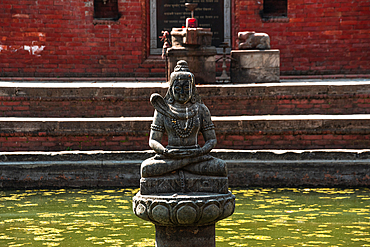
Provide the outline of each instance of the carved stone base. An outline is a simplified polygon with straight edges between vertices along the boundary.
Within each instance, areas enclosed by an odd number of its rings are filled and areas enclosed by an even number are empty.
[[[204,193],[167,194],[149,195],[143,195],[139,192],[133,198],[133,212],[140,218],[152,222],[156,225],[167,226],[201,226],[214,224],[216,222],[229,216],[234,212],[235,206],[235,197],[230,191],[228,194]]]
[[[207,247],[215,247],[215,224],[206,226],[182,227],[174,227],[162,226],[156,225],[156,246],[159,247],[200,247],[198,246]]]
[[[183,178],[180,177],[178,170],[176,173],[163,177],[159,177],[141,178],[140,183],[140,190],[142,195],[146,195],[162,193],[175,193],[179,191],[188,192],[204,192],[226,194],[228,193],[228,177],[215,177],[195,175],[183,171]]]
[[[267,82],[279,82],[280,76],[280,50],[232,50],[231,53],[232,62],[231,67],[231,81],[234,83],[244,83]]]

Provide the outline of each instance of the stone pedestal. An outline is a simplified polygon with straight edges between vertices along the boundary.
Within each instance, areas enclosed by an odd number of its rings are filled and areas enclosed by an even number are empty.
[[[215,223],[220,220],[225,218],[233,214],[235,207],[235,197],[230,191],[226,194],[210,193],[190,193],[165,193],[153,195],[143,195],[139,192],[133,199],[133,210],[136,215],[142,219],[153,222],[156,226],[156,247],[189,247],[194,246],[211,247],[215,247]]]
[[[231,81],[234,83],[252,83],[275,82],[279,82],[280,74],[280,51],[275,49],[270,50],[235,50],[231,51],[231,56],[232,60],[231,67]]]

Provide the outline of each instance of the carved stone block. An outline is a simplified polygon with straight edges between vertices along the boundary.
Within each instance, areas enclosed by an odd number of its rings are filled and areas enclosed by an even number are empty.
[[[280,51],[275,49],[276,50],[235,50],[231,51],[232,62],[231,67],[231,81],[234,83],[244,83],[267,82],[278,82],[280,78]]]
[[[142,195],[146,195],[162,193],[175,193],[180,191],[187,192],[204,192],[226,194],[228,193],[228,177],[215,177],[195,175],[190,173],[184,172],[184,177],[182,182],[178,172],[177,173],[166,176],[157,177],[141,178],[140,183],[140,190]]]
[[[184,47],[189,45],[192,46],[211,46],[212,38],[212,33],[210,28],[173,28],[171,32],[172,46],[175,47]]]
[[[270,49],[270,39],[267,33],[257,33],[253,31],[246,31],[244,32],[239,32],[238,35],[238,46],[239,50],[248,50],[261,49],[259,50],[266,49]]]

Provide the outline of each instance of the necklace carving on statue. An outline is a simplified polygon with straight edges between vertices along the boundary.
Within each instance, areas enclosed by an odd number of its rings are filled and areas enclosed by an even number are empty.
[[[181,124],[181,120],[176,119],[172,118],[171,121],[172,125],[175,130],[176,134],[181,138],[185,138],[189,136],[194,128],[194,117],[187,119],[185,123],[185,127],[182,127]]]

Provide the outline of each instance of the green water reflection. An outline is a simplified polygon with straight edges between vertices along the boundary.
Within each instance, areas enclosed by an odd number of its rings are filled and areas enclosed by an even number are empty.
[[[225,246],[370,246],[370,189],[333,189],[329,188],[309,189],[296,189],[292,188],[270,189],[256,188],[254,189],[232,189],[232,193],[236,195],[236,210],[233,216],[219,222],[216,226],[216,239],[218,247]],[[38,190],[0,191],[0,246],[81,246],[154,246],[154,227],[151,223],[140,220],[132,213],[131,198],[139,190],[135,189],[99,190]]]

